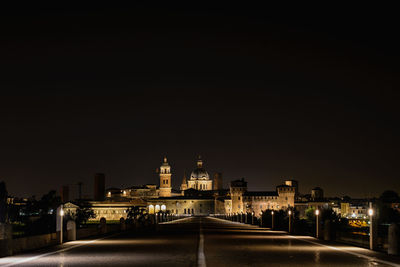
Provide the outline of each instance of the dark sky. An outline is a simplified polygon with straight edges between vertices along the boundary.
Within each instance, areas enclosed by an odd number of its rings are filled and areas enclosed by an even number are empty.
[[[190,172],[194,168],[197,155],[201,154],[209,173],[223,172],[225,186],[230,180],[245,177],[251,190],[271,190],[286,177],[300,180],[300,192],[307,193],[314,186],[321,186],[328,196],[350,195],[356,197],[375,196],[387,188],[400,191],[398,141],[399,60],[398,19],[395,8],[390,6],[300,6],[280,7],[268,5],[202,5],[144,4],[140,2],[134,6],[120,7],[83,6],[45,7],[31,6],[2,8],[0,42],[0,179],[6,181],[10,194],[20,196],[39,195],[68,183],[75,197],[77,191],[76,182],[83,181],[85,194],[92,196],[93,174],[100,171],[106,174],[106,186],[125,186],[159,182],[154,170],[161,164],[163,155],[167,155],[173,168],[173,183],[178,188],[184,171]]]

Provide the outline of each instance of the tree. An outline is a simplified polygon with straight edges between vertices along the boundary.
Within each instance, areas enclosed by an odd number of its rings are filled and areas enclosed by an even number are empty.
[[[46,194],[44,194],[40,200],[38,202],[39,213],[42,215],[51,214],[55,213],[56,209],[60,206],[61,202],[61,199],[57,194],[55,190],[51,190]]]
[[[126,210],[127,214],[127,219],[132,221],[135,223],[143,223],[147,216],[146,207],[134,206]]]
[[[6,223],[7,221],[7,209],[8,205],[7,200],[8,193],[6,187],[5,182],[0,182],[0,223]]]
[[[93,210],[91,204],[87,202],[81,202],[77,203],[78,207],[74,213],[70,213],[66,215],[67,220],[70,219],[74,220],[76,223],[76,224],[81,226],[81,225],[85,224],[88,220],[96,217],[96,215]]]
[[[383,192],[379,198],[383,203],[396,203],[400,202],[400,199],[398,194],[394,191],[390,190],[387,190]]]
[[[29,225],[27,231],[30,234],[35,234],[50,233],[55,232],[56,224],[56,215],[57,217],[56,211],[58,207],[61,203],[60,197],[56,195],[56,190],[52,190],[47,193],[43,195],[39,201],[32,201],[31,206],[29,207],[31,214],[36,214],[40,217],[37,220],[31,221],[28,217],[26,221]]]

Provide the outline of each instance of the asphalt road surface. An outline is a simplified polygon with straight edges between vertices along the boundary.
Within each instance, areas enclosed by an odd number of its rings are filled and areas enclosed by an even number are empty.
[[[400,266],[400,258],[391,257],[364,249],[350,246],[322,243],[311,237],[290,236],[282,232],[271,231],[252,226],[229,222],[209,217],[192,217],[159,225],[158,229],[146,232],[126,234],[120,234],[101,239],[69,242],[57,247],[18,255],[10,257],[0,258],[0,266],[203,266],[337,266]]]

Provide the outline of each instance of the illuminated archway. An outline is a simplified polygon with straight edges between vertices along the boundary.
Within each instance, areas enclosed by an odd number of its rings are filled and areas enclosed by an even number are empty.
[[[160,210],[160,205],[157,204],[155,207],[155,212],[159,212]]]
[[[148,209],[149,207],[149,214],[154,214],[154,205],[149,205]]]
[[[162,211],[166,211],[166,206],[165,205],[161,205],[161,209]]]

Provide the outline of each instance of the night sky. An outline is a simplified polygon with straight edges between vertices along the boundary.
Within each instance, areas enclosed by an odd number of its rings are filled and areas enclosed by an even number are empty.
[[[399,63],[398,16],[393,6],[313,6],[294,6],[286,7],[233,4],[229,6],[160,4],[152,3],[124,7],[46,7],[31,6],[2,8],[0,40],[0,179],[6,182],[10,194],[18,196],[40,195],[69,183],[73,197],[77,194],[77,182],[82,180],[84,194],[93,197],[93,173],[105,172],[107,188],[159,182],[155,170],[167,154],[173,172],[173,184],[178,188],[184,172],[191,173],[199,154],[203,157],[205,167],[210,173],[222,171],[225,185],[231,180],[246,177],[250,190],[272,190],[286,178],[299,180],[301,193],[308,193],[312,187],[321,186],[328,196],[344,196],[365,197],[376,196],[386,189],[400,190],[398,106],[399,100]]]

